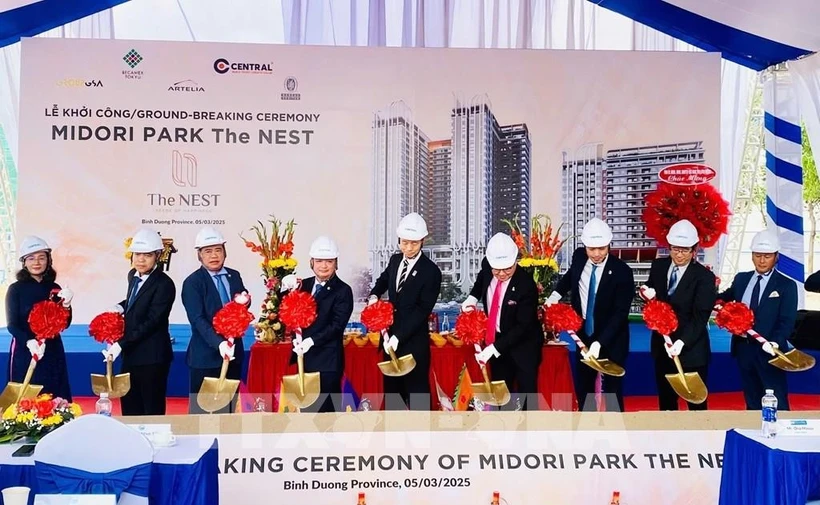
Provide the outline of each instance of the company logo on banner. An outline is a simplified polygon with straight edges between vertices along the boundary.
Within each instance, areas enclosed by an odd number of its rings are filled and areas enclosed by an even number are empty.
[[[197,82],[190,79],[176,82],[169,86],[168,89],[169,92],[186,93],[200,93],[205,92],[205,88],[199,85]]]
[[[708,183],[716,177],[716,171],[712,168],[704,164],[688,163],[668,165],[659,171],[659,178],[663,181],[670,184],[688,186]]]
[[[234,73],[245,74],[257,74],[268,75],[273,73],[273,63],[231,62],[224,58],[220,58],[214,61],[213,69],[219,74]]]
[[[298,82],[295,77],[291,77],[286,78],[284,82],[284,88],[287,91],[281,94],[281,100],[301,100],[301,94],[296,92],[298,88]]]
[[[197,187],[197,160],[195,156],[189,153],[184,153],[174,150],[172,153],[172,163],[171,167],[172,179],[175,184],[180,187]]]
[[[57,81],[56,85],[60,87],[71,88],[94,87],[104,87],[102,80],[88,80],[77,78],[67,78]]]
[[[124,70],[122,73],[126,79],[141,79],[143,76],[143,72],[134,70],[143,60],[142,55],[134,49],[130,49],[122,58],[125,63],[131,70]]]
[[[162,191],[146,193],[149,205],[155,212],[169,213],[209,213],[221,203],[220,193],[197,192],[181,192],[175,193]],[[184,188],[188,187],[193,188],[198,186],[198,178],[199,174],[197,157],[190,153],[184,153],[174,150],[171,155],[170,180],[175,186]],[[180,221],[171,221],[164,223],[149,219],[142,219],[143,225],[152,222],[156,224],[203,224],[199,223]],[[208,221],[208,224],[224,224],[224,222]]]

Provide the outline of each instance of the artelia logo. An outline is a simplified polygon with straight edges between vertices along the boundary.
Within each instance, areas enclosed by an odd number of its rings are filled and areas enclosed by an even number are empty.
[[[233,73],[246,74],[268,75],[273,73],[273,63],[256,63],[236,62],[232,63],[222,57],[214,61],[213,67],[214,71],[219,74]]]
[[[281,93],[281,100],[301,100],[301,94],[297,92],[298,86],[298,82],[295,77],[291,77],[286,78],[284,82],[284,87],[286,92]]]
[[[204,87],[200,86],[197,82],[189,79],[188,80],[180,81],[175,83],[168,87],[168,91],[180,93],[200,93],[205,91]]]
[[[122,59],[131,70],[126,70],[122,72],[124,78],[133,80],[134,79],[141,79],[143,75],[142,71],[133,70],[145,59],[134,49],[131,49]]]
[[[61,87],[73,88],[88,87],[104,87],[102,80],[88,80],[77,78],[68,78],[57,81],[57,85]]]

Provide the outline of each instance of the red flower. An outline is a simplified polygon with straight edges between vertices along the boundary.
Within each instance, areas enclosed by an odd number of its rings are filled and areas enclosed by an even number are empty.
[[[49,300],[45,300],[34,305],[29,315],[28,321],[32,331],[38,339],[50,339],[55,337],[61,332],[67,328],[68,324],[69,311],[60,303]]]
[[[18,405],[19,410],[23,411],[27,411],[33,408],[34,404],[33,400],[26,398],[22,399],[21,399]]]
[[[89,335],[93,337],[96,341],[101,343],[112,344],[118,341],[123,336],[124,330],[124,319],[123,315],[113,312],[105,312],[94,317],[89,325]]]
[[[555,303],[548,307],[544,312],[544,324],[547,329],[552,332],[559,333],[565,331],[577,332],[580,328],[582,324],[582,320],[570,305],[561,303]]]
[[[646,196],[646,206],[641,217],[646,224],[646,235],[654,239],[663,247],[668,247],[666,236],[672,225],[679,220],[688,219],[698,231],[700,246],[711,247],[717,242],[721,235],[727,232],[730,212],[728,203],[711,183],[692,186],[679,186],[661,182],[655,191]]]
[[[224,338],[241,338],[245,333],[254,317],[247,309],[245,305],[232,301],[221,308],[215,315],[213,319],[213,324],[214,330]]]
[[[50,416],[53,412],[53,404],[51,400],[45,400],[41,401],[37,401],[36,404],[37,416],[40,418],[45,418]]]
[[[370,332],[380,332],[389,328],[393,323],[393,305],[388,301],[380,300],[364,308],[361,314],[361,321]]]
[[[754,326],[754,315],[750,308],[740,302],[729,302],[724,304],[721,310],[716,314],[715,321],[718,326],[734,335],[744,335]]]
[[[669,336],[677,329],[678,323],[677,317],[672,308],[668,303],[660,301],[656,299],[651,299],[645,305],[643,311],[643,318],[648,328],[663,335]]]
[[[295,290],[287,294],[282,300],[280,305],[279,316],[281,321],[289,328],[307,328],[315,321],[317,314],[317,308],[315,300],[308,292]]]
[[[457,317],[455,325],[455,332],[464,343],[471,345],[483,342],[484,337],[486,333],[487,317],[483,311],[475,310],[472,310],[462,313]]]

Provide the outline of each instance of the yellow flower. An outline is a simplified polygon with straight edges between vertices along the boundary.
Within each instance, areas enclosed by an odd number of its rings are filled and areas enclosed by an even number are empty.
[[[75,403],[71,403],[69,407],[71,413],[74,417],[78,417],[82,415],[82,411],[79,405]]]
[[[17,406],[16,404],[12,404],[5,410],[2,416],[3,421],[4,420],[12,420],[16,418],[17,412]]]
[[[63,417],[58,413],[56,413],[42,420],[41,424],[44,426],[49,426],[58,425],[63,422]]]
[[[293,258],[289,258],[285,260],[285,268],[288,269],[295,269],[297,265],[297,261]]]
[[[53,395],[51,394],[42,394],[37,397],[37,400],[43,401],[46,400],[51,400],[53,399]]]
[[[531,258],[523,258],[518,262],[519,266],[526,268],[530,267],[534,265],[534,260]]]
[[[34,420],[36,416],[34,412],[28,411],[30,412],[26,412],[22,413],[16,415],[15,422],[18,423],[26,423],[30,422]]]

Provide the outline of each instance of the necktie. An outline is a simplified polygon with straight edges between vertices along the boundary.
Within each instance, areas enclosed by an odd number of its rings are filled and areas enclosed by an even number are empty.
[[[586,316],[584,329],[587,336],[591,336],[594,330],[594,311],[596,291],[596,275],[597,265],[593,264],[592,271],[590,276],[586,309]]]
[[[409,261],[406,257],[403,262],[402,270],[400,276],[397,291],[400,291],[406,279],[408,269],[409,265]]]
[[[498,316],[500,309],[502,287],[502,283],[500,281],[496,281],[496,285],[494,290],[487,322],[485,338],[485,344],[490,345],[494,343],[496,333]]]
[[[323,287],[321,283],[317,282],[315,282],[313,290],[312,296],[315,297],[321,289]]]
[[[671,296],[673,295],[676,289],[677,285],[677,275],[679,267],[675,266],[672,271],[669,281],[668,288],[668,295]]]
[[[141,278],[135,275],[132,280],[131,292],[130,292],[126,310],[130,308],[135,300],[138,289],[139,284],[143,281]]]
[[[754,312],[758,308],[761,288],[762,275],[758,275],[757,280],[752,292],[751,296],[750,305],[750,309]]]
[[[227,304],[230,300],[227,290],[224,284],[223,280],[226,274],[217,274],[215,277],[216,282],[218,291],[221,301],[223,305]]]

